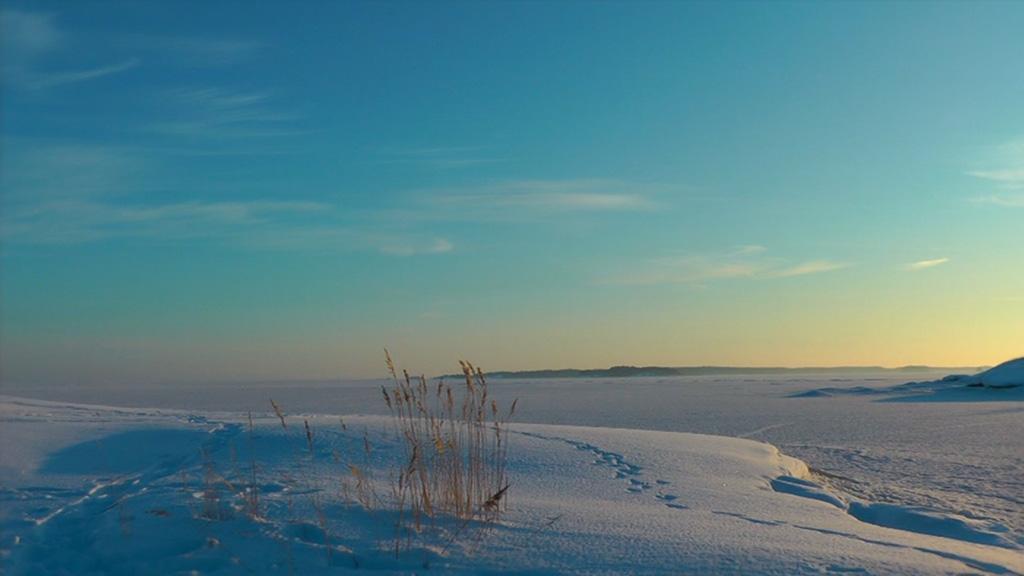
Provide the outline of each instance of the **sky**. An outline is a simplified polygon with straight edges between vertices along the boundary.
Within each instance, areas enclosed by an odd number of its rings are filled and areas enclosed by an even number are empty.
[[[660,3],[22,2],[10,0],[2,8],[0,176],[0,348],[7,384],[127,384],[383,376],[385,346],[412,372],[451,373],[462,358],[494,370],[620,365],[725,365],[748,366],[900,365],[981,366],[1024,355],[1024,10],[1024,3]]]

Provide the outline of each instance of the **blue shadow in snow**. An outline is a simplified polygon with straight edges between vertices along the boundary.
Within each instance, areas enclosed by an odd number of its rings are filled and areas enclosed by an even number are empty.
[[[49,455],[40,468],[42,473],[94,475],[122,474],[140,471],[169,460],[181,460],[198,454],[200,446],[210,436],[206,432],[195,430],[169,429],[146,429],[125,431],[63,448]]]

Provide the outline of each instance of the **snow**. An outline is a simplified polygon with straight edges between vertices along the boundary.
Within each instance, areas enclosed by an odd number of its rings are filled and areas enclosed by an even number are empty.
[[[1024,544],[1012,521],[1021,515],[1020,443],[995,447],[972,443],[995,427],[1020,427],[1020,409],[1005,402],[898,404],[874,401],[888,396],[793,398],[818,382],[756,382],[733,389],[706,382],[685,389],[691,410],[708,412],[712,397],[719,407],[701,426],[730,428],[731,436],[616,427],[603,410],[612,408],[630,422],[669,426],[684,408],[667,401],[684,380],[593,383],[597,404],[576,403],[580,418],[603,419],[604,426],[518,423],[511,438],[509,509],[497,525],[464,527],[441,519],[396,557],[392,551],[395,518],[385,507],[364,510],[341,487],[349,463],[358,462],[385,492],[387,470],[399,455],[388,419],[379,415],[344,415],[345,428],[322,408],[289,417],[289,429],[282,429],[267,405],[255,413],[252,433],[245,413],[217,409],[121,408],[0,396],[0,565],[6,574],[311,573],[375,570],[387,573],[680,574],[735,573],[778,574],[864,573],[881,574],[1024,573]],[[895,474],[878,483],[867,471],[894,471],[927,464],[945,482],[974,477],[972,457],[986,458],[990,465],[975,485],[944,492],[917,474],[915,484]],[[545,408],[567,414],[556,387],[540,388],[518,383],[501,392],[549,399]],[[899,449],[935,439],[961,441],[928,457],[911,458]],[[619,388],[660,412],[639,419],[626,401],[604,404]],[[880,442],[874,419],[900,414],[906,422],[891,421],[900,442]],[[250,484],[259,490],[262,514],[255,519],[244,513],[244,494]],[[811,421],[818,437],[852,444],[808,446],[800,428]],[[830,383],[833,388],[890,387],[886,380]],[[957,432],[908,425],[932,420],[937,413]],[[875,433],[853,442],[838,414],[850,416],[850,430]],[[301,426],[309,419],[315,448],[308,450]],[[209,471],[224,479],[215,483],[219,498],[210,501]],[[773,435],[784,440],[786,454],[760,439]],[[786,421],[760,421],[749,415],[766,412]],[[363,434],[373,444],[372,458],[363,456]],[[544,402],[523,405],[545,417]],[[816,460],[814,469],[796,456],[801,451]],[[932,507],[905,497],[916,490]],[[253,462],[257,463],[256,483],[247,480]],[[968,491],[995,492],[976,500]],[[947,475],[944,461],[960,472]]]
[[[1008,532],[1008,528],[999,524],[970,519],[952,514],[941,514],[929,509],[881,503],[873,503],[851,502],[848,510],[851,515],[865,522],[926,534],[931,534],[968,541],[1015,548],[1012,542],[1004,538],[1004,533]]]
[[[943,378],[937,383],[951,383],[959,386],[980,387],[995,389],[1020,388],[1024,386],[1024,357],[1010,360],[975,375],[953,374]]]
[[[899,396],[910,397],[916,401],[924,399],[936,401],[966,401],[977,400],[984,401],[1010,399],[1019,400],[1024,398],[1024,357],[1002,363],[997,366],[974,375],[952,374],[933,380],[909,382],[887,387],[857,386],[823,387],[795,392],[790,396],[797,398],[817,398],[850,395],[873,396],[894,396],[893,400],[903,400]]]
[[[968,379],[969,383],[978,383],[993,388],[1024,387],[1024,357],[1005,362]]]

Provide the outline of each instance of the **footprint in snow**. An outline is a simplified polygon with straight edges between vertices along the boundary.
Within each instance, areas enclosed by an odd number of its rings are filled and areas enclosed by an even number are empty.
[[[633,478],[629,478],[629,486],[626,491],[633,493],[637,493],[642,492],[648,490],[652,487],[650,483],[640,480]]]
[[[673,509],[682,510],[688,509],[689,507],[683,504],[674,501],[678,500],[678,496],[674,494],[664,493],[656,493],[656,498],[664,503],[668,507]]]
[[[651,483],[632,477],[642,476],[643,467],[627,461],[623,455],[603,449],[587,442],[564,438],[550,437],[524,432],[523,435],[548,440],[558,440],[568,444],[580,451],[592,453],[595,458],[591,461],[591,465],[609,467],[614,471],[613,478],[621,480],[628,480],[629,484],[626,490],[632,493],[638,493],[648,490],[652,487]],[[657,480],[658,485],[664,485],[670,483],[662,480]]]

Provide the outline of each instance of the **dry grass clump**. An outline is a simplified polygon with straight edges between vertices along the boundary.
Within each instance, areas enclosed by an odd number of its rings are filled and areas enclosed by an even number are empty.
[[[504,506],[509,485],[506,470],[508,454],[507,424],[517,407],[514,401],[507,412],[500,411],[497,401],[489,397],[487,381],[482,371],[468,362],[460,362],[464,381],[453,387],[442,380],[431,386],[425,377],[411,378],[406,370],[399,375],[389,354],[385,351],[388,369],[393,381],[393,388],[381,387],[384,399],[392,414],[403,452],[402,465],[392,476],[392,494],[399,513],[399,528],[404,525],[419,531],[425,519],[443,515],[466,521],[476,520],[491,521],[497,520]]]
[[[347,469],[341,485],[341,497],[347,502],[355,502],[366,511],[383,513],[395,520],[394,550],[396,554],[426,529],[437,528],[450,545],[472,531],[480,535],[505,511],[509,487],[507,472],[508,450],[508,423],[516,411],[516,401],[503,411],[489,393],[487,380],[482,370],[467,362],[461,362],[462,378],[449,384],[442,379],[432,384],[423,376],[412,378],[407,371],[398,371],[389,353],[384,350],[391,384],[382,387],[383,399],[391,413],[398,451],[384,450],[382,462],[375,462],[376,453],[367,430],[363,430],[361,457],[357,448],[346,454],[335,448],[330,457]],[[263,523],[272,509],[262,498],[258,474],[253,415],[248,413],[249,466],[239,466],[231,444],[232,480],[218,472],[211,454],[202,449],[202,479],[201,508],[195,515],[213,521],[230,519],[236,511]],[[301,431],[290,428],[282,405],[270,398],[272,411],[285,434],[305,437],[297,474],[314,473],[318,458],[317,442],[330,434],[315,429],[308,419],[303,418]],[[329,564],[332,547],[330,518],[318,495],[310,496],[316,523],[323,531]],[[340,433],[347,441],[358,440],[339,416]],[[393,463],[386,473],[374,473],[384,461]],[[291,484],[290,474],[286,473],[281,483]],[[234,496],[225,502],[224,491]],[[291,498],[287,507],[292,514]]]

